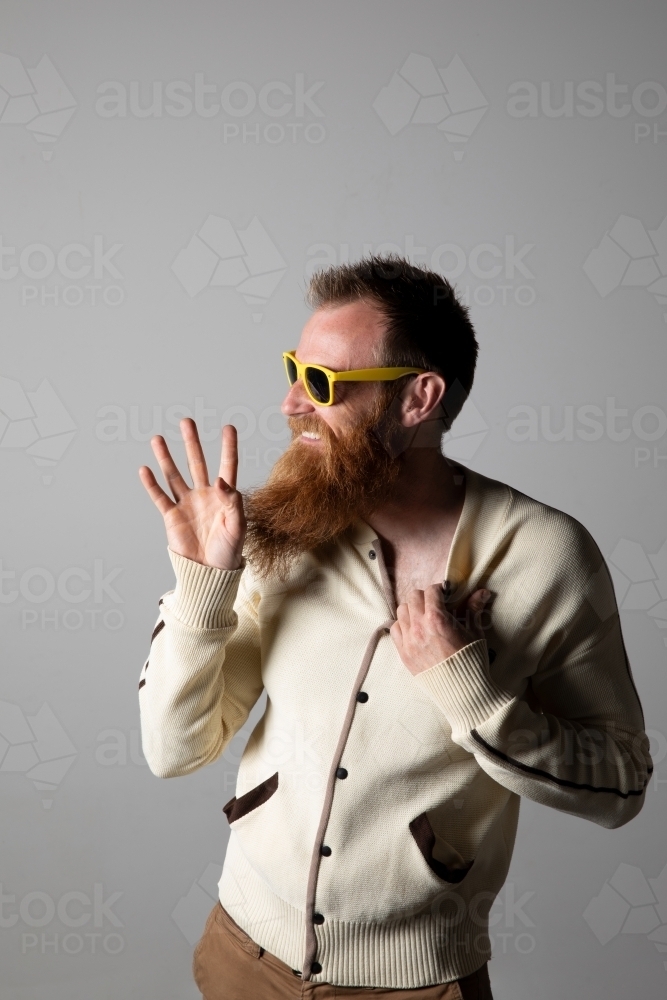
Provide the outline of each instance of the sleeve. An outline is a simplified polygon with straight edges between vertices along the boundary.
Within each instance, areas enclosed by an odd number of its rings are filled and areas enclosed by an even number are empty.
[[[216,760],[245,721],[263,689],[258,621],[255,607],[243,584],[246,570],[225,571],[192,561],[168,549],[176,577],[176,588],[160,598],[158,619],[152,634],[149,656],[140,673],[139,698],[143,751],[152,773],[159,777],[172,777],[184,775]]]
[[[480,766],[497,782],[520,795],[613,829],[627,823],[641,810],[652,767],[642,710],[626,655],[613,588],[605,563],[588,580],[588,590],[581,595],[566,627],[554,627],[534,673],[517,695],[494,680],[485,638],[476,640],[416,678],[449,720],[453,740],[475,756]]]

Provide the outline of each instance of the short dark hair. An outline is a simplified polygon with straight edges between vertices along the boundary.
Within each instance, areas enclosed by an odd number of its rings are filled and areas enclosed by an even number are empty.
[[[379,364],[391,366],[420,367],[442,375],[446,383],[444,406],[449,424],[458,415],[472,387],[478,351],[478,345],[467,307],[458,298],[454,288],[444,277],[394,254],[385,256],[368,256],[357,262],[340,264],[313,273],[307,291],[307,302],[314,309],[365,299],[375,302],[388,320],[387,334]],[[388,383],[389,392],[396,383]]]

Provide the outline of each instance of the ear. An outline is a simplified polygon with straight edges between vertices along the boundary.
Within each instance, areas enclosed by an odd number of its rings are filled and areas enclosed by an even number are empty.
[[[401,424],[405,427],[416,427],[420,424],[445,421],[445,414],[442,403],[447,388],[444,378],[435,372],[426,372],[410,379],[405,388],[398,398],[400,406],[396,414]]]

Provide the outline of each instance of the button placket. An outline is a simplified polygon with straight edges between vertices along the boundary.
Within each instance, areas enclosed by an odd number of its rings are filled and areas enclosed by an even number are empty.
[[[306,926],[306,946],[304,958],[303,975],[304,984],[313,975],[319,974],[322,970],[322,964],[316,961],[318,942],[315,931],[315,926],[324,920],[324,916],[315,910],[315,899],[319,874],[319,858],[332,855],[332,849],[323,842],[331,814],[335,792],[334,787],[336,780],[345,780],[348,776],[347,769],[333,762],[329,776],[329,782],[317,832],[319,845],[312,857],[308,883],[306,908],[309,915],[309,920]],[[351,696],[346,716],[338,740],[334,761],[341,759],[353,722],[356,703],[360,694],[365,695],[360,689],[364,681],[381,635],[387,630],[391,622],[385,622],[384,626],[379,626],[369,639],[355,684],[356,692]],[[359,699],[362,703],[367,697]],[[373,548],[375,559],[377,554]],[[316,920],[316,915],[322,919]]]

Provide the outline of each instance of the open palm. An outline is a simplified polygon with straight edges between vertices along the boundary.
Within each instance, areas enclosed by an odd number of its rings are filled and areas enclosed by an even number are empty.
[[[158,435],[151,438],[151,446],[167,483],[175,499],[171,500],[157,482],[151,469],[143,465],[139,470],[139,476],[149,495],[163,516],[169,548],[173,551],[197,562],[225,570],[234,570],[240,566],[246,527],[242,498],[236,487],[238,456],[236,428],[227,424],[222,430],[221,458],[218,478],[210,486],[206,464],[195,421],[186,417],[179,424],[185,444],[187,460],[193,486],[188,485],[175,464],[164,438]]]

